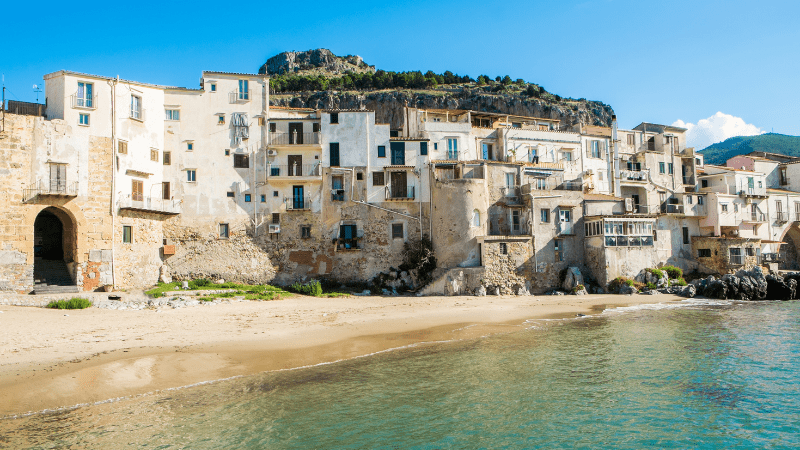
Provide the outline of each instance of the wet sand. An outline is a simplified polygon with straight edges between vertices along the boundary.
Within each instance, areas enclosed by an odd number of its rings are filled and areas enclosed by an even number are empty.
[[[681,297],[662,295],[639,295],[435,297],[371,297],[319,298],[299,296],[277,301],[245,301],[172,309],[124,311],[91,308],[84,310],[54,310],[32,307],[0,306],[0,417],[29,412],[94,402],[266,371],[294,368],[346,359],[423,342],[463,339],[518,330],[530,319],[574,317],[578,314],[596,314],[609,307],[677,301]]]

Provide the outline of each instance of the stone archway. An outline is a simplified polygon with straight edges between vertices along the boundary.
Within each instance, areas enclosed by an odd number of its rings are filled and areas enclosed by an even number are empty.
[[[782,270],[796,270],[800,269],[800,229],[795,225],[793,225],[784,232],[781,241],[785,243],[780,246],[779,255],[779,259],[780,263],[779,268]]]
[[[58,208],[52,206],[43,209],[36,215],[33,226],[34,282],[37,291],[41,291],[46,286],[72,286],[76,284],[68,265],[76,260],[77,242],[76,224],[69,213]]]

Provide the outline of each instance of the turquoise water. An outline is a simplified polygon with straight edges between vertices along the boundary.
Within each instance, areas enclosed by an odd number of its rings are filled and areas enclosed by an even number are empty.
[[[195,449],[240,448],[300,449],[311,448],[632,448],[799,448],[800,444],[800,302],[729,303],[709,304],[687,302],[680,308],[624,308],[593,317],[555,321],[530,321],[531,329],[462,342],[423,345],[324,366],[258,375],[67,411],[0,421],[0,447],[67,448],[190,448]]]

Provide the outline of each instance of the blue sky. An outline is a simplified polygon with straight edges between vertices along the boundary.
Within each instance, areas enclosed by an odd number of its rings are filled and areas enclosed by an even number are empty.
[[[0,59],[0,70],[5,76],[8,98],[34,102],[33,84],[42,83],[42,74],[64,69],[161,84],[196,87],[202,70],[255,72],[267,58],[279,52],[325,47],[340,55],[359,54],[368,63],[387,70],[446,70],[469,75],[508,75],[543,85],[548,91],[564,96],[604,101],[615,109],[622,127],[629,128],[643,121],[707,126],[723,135],[769,131],[800,136],[800,92],[796,82],[800,68],[800,1],[652,1],[602,0],[576,1],[509,1],[499,4],[466,0],[426,2],[400,0],[391,2],[246,2],[239,8],[236,3],[197,1],[184,4],[165,2],[40,2],[29,6],[20,1],[5,5],[2,14],[5,43]]]

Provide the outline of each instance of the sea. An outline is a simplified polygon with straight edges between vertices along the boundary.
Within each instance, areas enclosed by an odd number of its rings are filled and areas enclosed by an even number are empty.
[[[598,315],[552,320],[530,320],[518,331],[468,340],[426,343],[330,364],[254,375],[86,406],[0,419],[0,448],[115,449],[444,449],[600,448],[761,449],[800,448],[800,302],[751,302],[688,300],[676,303],[611,308]]]

